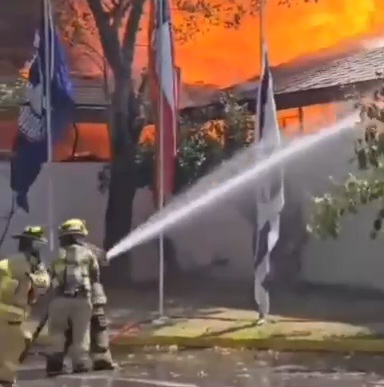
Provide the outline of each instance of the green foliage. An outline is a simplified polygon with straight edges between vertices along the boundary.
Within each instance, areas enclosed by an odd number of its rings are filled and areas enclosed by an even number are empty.
[[[361,125],[363,129],[363,138],[359,138],[356,142],[354,151],[355,155],[351,162],[357,163],[360,174],[350,174],[343,184],[333,183],[332,192],[313,199],[311,220],[307,230],[318,238],[325,239],[329,237],[337,239],[341,230],[340,221],[346,214],[356,214],[361,206],[378,201],[381,209],[379,209],[370,233],[371,238],[375,239],[381,230],[382,222],[384,215],[384,132],[378,129],[377,122],[384,122],[384,111],[382,101],[384,93],[375,92],[373,99],[369,103],[359,104],[361,111]]]
[[[237,151],[249,145],[253,140],[254,121],[247,111],[245,106],[240,106],[232,94],[223,94],[221,100],[225,107],[225,115],[223,121],[212,121],[202,126],[186,121],[179,121],[179,139],[176,164],[176,192],[184,189],[206,174],[226,159],[230,157]],[[136,187],[142,188],[147,186],[151,187],[154,181],[155,162],[154,157],[154,144],[145,143],[137,145],[136,160]],[[99,189],[103,192],[107,190],[109,179],[109,167],[105,167],[99,174]]]
[[[22,102],[24,96],[25,84],[25,80],[21,79],[17,79],[15,82],[9,83],[0,84],[0,106],[9,106],[16,105]]]
[[[202,127],[198,125],[188,122],[182,122],[180,129],[181,136],[178,151],[176,181],[176,192],[192,184],[198,179],[206,174],[218,165],[224,160],[230,158],[234,153],[252,143],[253,137],[254,121],[247,111],[246,107],[238,104],[234,96],[229,93],[224,93],[221,98],[221,102],[224,106],[225,115],[222,121],[211,121]]]

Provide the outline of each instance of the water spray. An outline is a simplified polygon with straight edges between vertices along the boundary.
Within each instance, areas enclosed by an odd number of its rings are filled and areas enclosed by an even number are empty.
[[[170,229],[184,220],[190,219],[192,215],[197,215],[209,206],[238,191],[243,189],[252,182],[253,183],[277,167],[285,163],[294,157],[318,145],[324,141],[341,134],[342,132],[353,129],[359,118],[358,112],[343,119],[326,129],[321,130],[317,133],[294,140],[285,147],[278,150],[267,158],[255,163],[253,158],[253,162],[248,162],[247,167],[234,175],[216,185],[205,190],[191,200],[188,200],[190,193],[194,188],[179,196],[165,208],[152,216],[148,221],[137,228],[108,251],[107,258],[111,259],[137,246],[154,238],[160,234]],[[218,169],[227,167],[225,165]],[[198,182],[195,186],[200,186]],[[212,174],[219,172],[215,171]]]

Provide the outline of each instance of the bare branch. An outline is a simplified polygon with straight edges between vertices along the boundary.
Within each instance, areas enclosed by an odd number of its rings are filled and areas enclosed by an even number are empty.
[[[121,47],[123,52],[123,61],[130,65],[133,63],[133,57],[134,55],[137,36],[137,33],[139,29],[140,22],[143,12],[145,0],[136,0],[132,5],[131,11],[130,11],[123,38]]]
[[[114,3],[115,8],[111,10],[110,15],[110,17],[112,21],[112,25],[116,28],[120,28],[120,26],[121,26],[125,16],[132,5],[132,1],[130,0],[116,0],[112,3]]]
[[[119,52],[120,48],[118,32],[117,30],[112,28],[109,22],[109,18],[107,13],[103,9],[101,2],[92,0],[87,0],[87,3],[91,11],[94,16],[96,24],[105,56],[114,72],[118,72],[121,71],[121,63],[118,56],[116,56],[116,52]]]

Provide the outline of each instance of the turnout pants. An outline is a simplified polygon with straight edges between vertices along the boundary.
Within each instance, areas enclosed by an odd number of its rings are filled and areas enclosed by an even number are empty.
[[[110,347],[108,327],[105,311],[103,306],[95,306],[92,312],[91,325],[91,354],[95,370],[96,369],[101,369],[113,367],[113,363],[112,356],[110,351]]]
[[[109,333],[104,308],[103,306],[97,306],[93,308],[90,329],[90,352],[94,370],[107,370],[114,369],[115,365],[113,361],[110,349]],[[70,326],[66,334],[66,341],[65,348],[66,350],[72,346],[72,329]]]
[[[16,381],[16,373],[19,362],[19,357],[25,348],[26,340],[30,339],[30,335],[23,328],[21,323],[10,323],[5,320],[0,320],[0,387],[8,387],[13,385]]]
[[[89,363],[90,337],[90,323],[92,312],[92,306],[90,300],[86,297],[57,297],[51,301],[49,308],[48,329],[51,342],[50,349],[50,356],[64,356],[66,340],[66,335],[69,327],[72,327],[72,342],[68,352],[71,359],[74,370],[85,368]]]

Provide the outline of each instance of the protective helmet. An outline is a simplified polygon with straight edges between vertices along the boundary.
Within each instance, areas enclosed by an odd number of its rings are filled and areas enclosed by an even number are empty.
[[[47,239],[44,236],[44,231],[43,227],[39,226],[29,226],[24,229],[22,233],[14,235],[13,236],[14,239],[19,239],[19,240],[23,239],[27,239],[33,241],[34,241],[45,244],[47,243]]]
[[[59,230],[59,237],[62,237],[67,235],[86,236],[88,235],[88,231],[85,224],[85,221],[84,221],[80,219],[69,219],[60,225]]]

